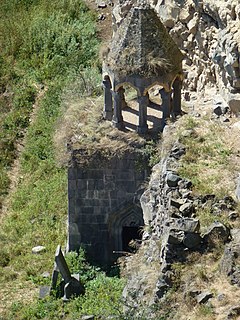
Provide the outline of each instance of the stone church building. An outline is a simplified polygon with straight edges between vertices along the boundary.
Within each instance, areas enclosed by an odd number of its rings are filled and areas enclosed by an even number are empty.
[[[129,241],[140,237],[140,230],[144,224],[144,218],[138,201],[142,191],[142,185],[149,173],[139,150],[136,148],[120,156],[116,155],[110,159],[106,159],[99,153],[95,159],[90,159],[88,165],[82,166],[78,161],[77,151],[72,154],[72,165],[69,169],[68,180],[69,213],[68,220],[68,250],[78,250],[81,245],[85,248],[90,258],[98,263],[105,264],[111,264],[123,252],[129,251]],[[137,4],[131,8],[122,22],[115,31],[103,64],[104,104],[104,118],[112,121],[113,126],[120,129],[124,128],[124,123],[122,115],[122,109],[124,101],[124,92],[123,87],[126,83],[136,89],[138,97],[139,113],[139,121],[137,130],[140,134],[144,134],[148,131],[147,120],[147,114],[149,102],[148,90],[157,84],[163,87],[160,91],[162,102],[163,122],[169,117],[171,112],[176,115],[181,113],[182,54],[173,41],[154,10],[146,5]],[[139,161],[143,164],[140,169],[136,165]],[[169,109],[172,103],[172,110]]]

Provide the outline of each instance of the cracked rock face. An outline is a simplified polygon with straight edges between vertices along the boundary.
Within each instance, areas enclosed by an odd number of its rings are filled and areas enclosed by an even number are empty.
[[[229,107],[231,112],[237,116],[240,116],[240,3],[236,0],[208,0],[204,1],[200,0],[189,0],[185,1],[177,0],[148,0],[158,13],[162,22],[168,30],[172,38],[185,55],[183,66],[185,77],[183,88],[187,92],[197,92],[202,93],[211,90],[211,95],[218,92]],[[132,5],[138,5],[138,0],[118,1],[113,13],[114,28],[120,25],[122,20],[126,16]]]
[[[232,212],[236,206],[236,202],[230,196],[226,196],[222,199],[218,199],[214,194],[198,195],[193,195],[191,181],[184,179],[178,174],[179,158],[175,156],[178,151],[183,155],[185,148],[180,143],[176,142],[170,150],[162,158],[161,162],[154,167],[151,176],[148,187],[140,198],[146,230],[143,234],[142,243],[138,260],[135,264],[141,266],[141,270],[134,268],[128,278],[128,282],[124,292],[124,298],[136,308],[141,305],[142,301],[146,301],[149,307],[153,304],[164,298],[166,293],[174,284],[174,280],[176,276],[174,268],[174,263],[186,263],[188,255],[194,252],[202,253],[212,249],[221,245],[226,247],[221,264],[221,272],[228,276],[231,283],[239,285],[239,258],[240,254],[239,249],[239,229],[234,229],[230,231],[228,227],[219,222],[212,223],[204,234],[200,234],[200,221],[196,217],[196,212],[200,209],[207,207],[217,217],[219,212],[223,210],[227,213]],[[212,297],[212,293],[202,291],[197,288],[190,295],[195,297],[198,304],[206,303]],[[134,255],[129,263],[134,264]],[[149,310],[148,319],[155,319],[150,317],[151,313]],[[146,298],[151,290],[150,297]],[[151,273],[156,276],[151,278]],[[151,279],[151,286],[149,284],[149,279]]]

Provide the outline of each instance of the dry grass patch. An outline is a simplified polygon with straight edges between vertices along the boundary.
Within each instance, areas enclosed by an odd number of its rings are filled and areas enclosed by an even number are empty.
[[[71,154],[69,150],[84,150],[85,155],[87,153],[88,157],[99,151],[108,157],[123,153],[127,150],[144,145],[145,139],[141,138],[136,132],[120,131],[112,127],[111,122],[103,119],[102,115],[103,97],[83,97],[64,104],[65,111],[63,116],[59,122],[57,131],[55,135],[55,144],[58,151],[60,163],[67,163],[70,159]]]
[[[182,265],[181,280],[180,289],[172,294],[169,298],[168,303],[172,305],[172,310],[176,310],[171,319],[178,320],[225,320],[228,312],[232,306],[239,305],[240,295],[239,287],[231,285],[225,277],[219,272],[219,263],[221,255],[218,254],[218,260],[214,252],[202,255],[196,252],[189,255],[188,264]],[[187,293],[190,290],[196,290],[203,291],[209,291],[214,295],[206,304],[198,304],[195,298],[190,297]]]
[[[208,117],[196,119],[187,115],[180,120],[178,125],[179,129],[178,134],[181,141],[186,145],[187,149],[186,155],[183,156],[180,162],[181,165],[179,173],[184,176],[192,180],[194,185],[194,192],[202,194],[213,193],[220,197],[224,196],[227,194],[234,197],[236,186],[236,181],[237,175],[240,170],[239,154],[240,152],[240,140],[235,138],[237,134],[231,124],[221,123],[220,121],[210,120]],[[188,136],[185,135],[185,129],[192,130],[192,134]]]

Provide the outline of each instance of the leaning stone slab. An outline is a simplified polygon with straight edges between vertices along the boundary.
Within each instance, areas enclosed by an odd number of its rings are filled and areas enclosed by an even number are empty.
[[[84,293],[84,288],[82,285],[76,278],[72,277],[70,271],[68,267],[65,259],[62,252],[61,247],[62,246],[58,245],[55,255],[55,260],[57,267],[63,278],[65,283],[64,290],[64,295],[63,300],[66,301],[72,297],[73,296],[78,296]]]

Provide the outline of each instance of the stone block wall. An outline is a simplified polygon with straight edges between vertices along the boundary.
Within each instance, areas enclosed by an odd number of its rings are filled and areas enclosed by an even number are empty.
[[[81,166],[78,162],[73,160],[73,165],[69,168],[68,177],[68,189],[69,205],[68,209],[69,213],[68,218],[68,250],[78,250],[80,246],[84,246],[90,259],[98,263],[107,264],[112,262],[118,256],[113,254],[113,251],[122,251],[122,246],[121,235],[123,226],[143,226],[143,221],[142,212],[138,202],[141,192],[141,186],[148,175],[148,171],[144,161],[139,165],[140,157],[138,152],[133,153],[126,153],[120,157],[116,156],[108,160],[100,157],[86,166]]]

